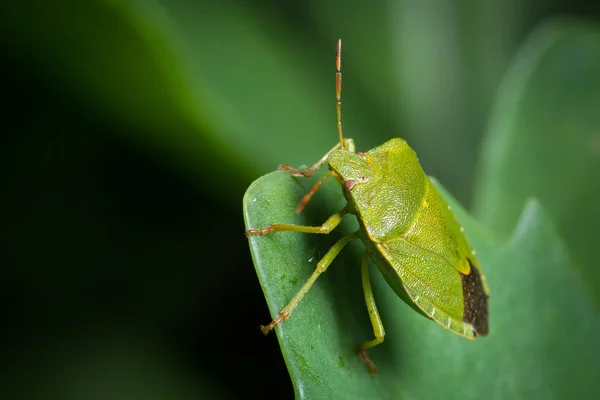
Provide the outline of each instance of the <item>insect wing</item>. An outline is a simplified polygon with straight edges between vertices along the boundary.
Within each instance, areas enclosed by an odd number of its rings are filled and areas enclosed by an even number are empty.
[[[463,279],[460,272],[445,259],[434,253],[415,246],[403,239],[397,240],[378,245],[380,251],[387,263],[386,269],[394,270],[383,271],[384,275],[395,274],[402,282],[404,289],[415,304],[428,316],[446,328],[461,336],[472,339],[476,336],[471,325],[463,321],[465,298],[463,294]]]

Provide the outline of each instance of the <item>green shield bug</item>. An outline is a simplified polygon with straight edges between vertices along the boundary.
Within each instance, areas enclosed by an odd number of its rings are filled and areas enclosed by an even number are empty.
[[[415,310],[456,334],[471,340],[488,334],[488,308],[489,288],[475,253],[450,207],[443,199],[419,163],[415,153],[403,139],[395,138],[367,152],[356,152],[353,140],[343,137],[341,119],[341,40],[338,40],[336,51],[336,108],[339,142],[313,165],[302,171],[283,164],[278,169],[289,171],[293,176],[310,177],[324,164],[328,164],[329,170],[310,190],[298,205],[297,212],[301,211],[325,180],[332,177],[340,183],[347,202],[344,208],[331,216],[320,226],[306,226],[276,223],[264,228],[247,230],[245,235],[262,235],[283,231],[328,234],[338,225],[346,214],[356,215],[359,225],[358,231],[345,236],[333,245],[318,263],[316,269],[305,284],[269,325],[260,328],[264,334],[288,318],[305,294],[350,240],[359,238],[367,248],[362,258],[361,274],[365,301],[374,331],[374,338],[359,345],[359,353],[372,374],[377,371],[365,351],[383,342],[385,333],[376,305],[368,272],[369,260],[373,261],[397,295]]]

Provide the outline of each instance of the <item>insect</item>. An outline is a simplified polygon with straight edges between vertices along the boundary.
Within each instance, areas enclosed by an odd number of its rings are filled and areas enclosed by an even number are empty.
[[[331,216],[320,226],[310,226],[276,223],[264,228],[247,230],[246,235],[264,235],[284,231],[324,234],[331,233],[346,214],[353,214],[359,222],[359,230],[340,238],[318,263],[316,269],[304,285],[289,303],[271,323],[260,328],[265,334],[287,319],[317,279],[329,266],[349,240],[360,239],[366,248],[361,263],[361,273],[364,296],[374,333],[374,338],[359,345],[358,352],[372,374],[377,369],[365,351],[383,342],[385,331],[376,305],[368,271],[369,261],[373,261],[397,295],[415,310],[456,334],[471,340],[488,334],[488,307],[489,289],[476,255],[450,207],[443,199],[419,163],[415,153],[403,139],[395,138],[367,152],[356,152],[353,139],[343,137],[341,118],[341,38],[336,46],[336,111],[339,142],[313,165],[301,171],[283,164],[278,168],[300,177],[309,177],[327,162],[329,170],[310,190],[299,203],[296,211],[300,212],[326,179],[333,178],[340,183],[347,202],[344,208]]]

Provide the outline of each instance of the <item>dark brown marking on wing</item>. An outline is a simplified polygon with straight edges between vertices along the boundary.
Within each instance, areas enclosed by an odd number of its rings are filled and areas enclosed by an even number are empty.
[[[357,181],[352,179],[351,179],[344,181],[343,187],[345,191],[350,191],[357,183]]]
[[[485,292],[478,269],[472,264],[471,260],[468,260],[470,265],[470,273],[467,275],[460,274],[462,283],[464,302],[464,310],[463,321],[472,325],[475,335],[481,336],[485,336],[489,333],[488,312],[488,296]]]

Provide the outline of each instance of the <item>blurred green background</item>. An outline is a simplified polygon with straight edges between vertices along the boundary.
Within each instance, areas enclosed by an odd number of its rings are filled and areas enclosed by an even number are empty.
[[[314,161],[335,143],[334,54],[336,38],[343,38],[343,115],[345,134],[354,138],[359,150],[366,150],[398,135],[410,141],[427,173],[434,176],[465,206],[472,207],[480,149],[500,82],[519,46],[542,20],[565,15],[593,21],[600,17],[599,6],[583,1],[449,1],[325,2],[227,1],[28,1],[0,4],[3,112],[0,161],[2,178],[1,273],[0,288],[4,369],[0,386],[8,398],[154,398],[158,399],[235,398],[269,394],[287,399],[294,394],[275,336],[264,338],[257,327],[270,319],[244,236],[241,201],[247,185],[284,162],[296,166]]]

